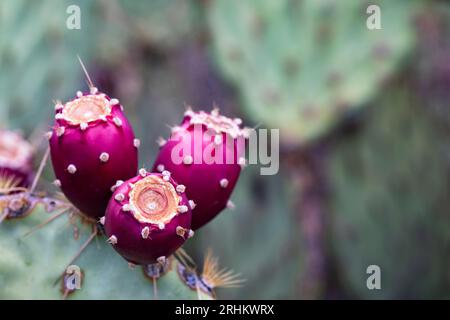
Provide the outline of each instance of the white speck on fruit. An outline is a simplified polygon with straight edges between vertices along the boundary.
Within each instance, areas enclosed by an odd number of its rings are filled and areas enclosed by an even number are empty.
[[[116,200],[120,202],[124,200],[125,199],[125,195],[123,193],[119,193],[115,195],[115,200]]]
[[[108,238],[107,242],[113,245],[117,244],[118,239],[117,238],[115,235],[112,235],[112,236]]]
[[[176,187],[176,191],[180,193],[184,193],[186,189],[187,188],[183,185],[181,184]]]
[[[113,120],[116,126],[121,127],[122,125],[122,120],[120,118],[116,117],[114,117]]]
[[[162,257],[157,258],[157,262],[161,264],[162,265],[164,265],[166,261],[166,257],[164,256],[160,256]]]
[[[144,227],[141,231],[141,235],[143,239],[147,239],[149,237],[150,231],[149,227],[148,226]]]
[[[139,171],[139,174],[143,177],[145,177],[147,174],[147,170],[145,168],[141,168]]]
[[[230,200],[228,200],[226,206],[228,209],[234,210],[235,208],[235,204]]]
[[[189,155],[185,156],[183,159],[183,163],[186,165],[191,165],[193,162],[193,157]]]
[[[61,126],[56,128],[56,133],[58,137],[60,137],[64,135],[65,131],[65,127]]]
[[[77,171],[77,169],[75,165],[71,164],[67,167],[68,172],[71,174],[75,174]]]
[[[223,188],[227,188],[227,187],[229,183],[230,182],[226,179],[221,179],[220,182],[220,186]]]
[[[105,163],[109,161],[110,157],[108,153],[105,152],[101,153],[101,154],[99,158],[101,162]]]
[[[88,128],[88,124],[86,123],[80,123],[80,129],[83,131],[87,129]]]
[[[184,238],[186,231],[186,229],[182,228],[184,227],[178,226],[176,228],[176,234],[181,237]]]

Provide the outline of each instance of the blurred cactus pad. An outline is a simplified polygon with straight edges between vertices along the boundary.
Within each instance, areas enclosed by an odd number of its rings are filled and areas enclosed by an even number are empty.
[[[67,265],[92,233],[92,225],[84,223],[76,216],[71,217],[67,214],[60,217],[30,235],[25,236],[28,231],[45,221],[53,215],[45,211],[41,205],[37,205],[30,215],[23,218],[5,220],[1,226],[0,239],[0,299],[62,299],[64,295],[63,282],[59,277],[63,274]],[[98,236],[73,264],[79,267],[81,271],[81,288],[70,293],[67,298],[72,299],[185,299],[211,299],[211,293],[206,293],[198,289],[191,288],[194,274],[190,277],[184,277],[179,262],[172,260],[168,271],[156,282],[157,296],[154,295],[153,279],[145,274],[143,267],[137,266],[131,269],[125,260],[121,258],[107,242],[105,236]]]
[[[414,35],[411,23],[417,8],[416,1],[402,0],[398,1],[324,0],[254,0],[244,1],[214,0],[210,5],[209,23],[213,37],[215,58],[223,74],[237,89],[241,96],[243,107],[250,118],[256,122],[280,129],[284,142],[302,145],[328,132],[346,111],[362,106],[377,93],[385,79],[397,69],[414,43]],[[369,30],[365,21],[371,15],[365,12],[371,4],[380,5],[382,30]],[[239,2],[239,11],[235,8]]]
[[[40,121],[43,125],[50,113],[53,99],[57,99],[71,95],[78,82],[81,71],[79,65],[75,64],[77,54],[84,56],[89,50],[90,43],[89,38],[80,33],[74,32],[66,28],[66,8],[73,2],[62,0],[48,0],[40,2],[23,0],[11,1],[0,2],[0,126],[6,127],[19,128],[27,132],[34,130]],[[87,13],[92,8],[91,4],[85,0],[78,3]]]
[[[368,110],[367,126],[359,134],[338,143],[330,160],[331,208],[333,222],[330,243],[336,253],[339,276],[352,294],[360,298],[391,299],[399,298],[418,299],[443,298],[448,291],[449,279],[450,218],[448,212],[450,201],[448,196],[449,184],[448,146],[450,142],[447,131],[441,127],[424,105],[408,96],[407,90],[397,88],[380,99]],[[366,286],[366,268],[370,265],[378,265],[381,269],[381,290],[368,290]]]

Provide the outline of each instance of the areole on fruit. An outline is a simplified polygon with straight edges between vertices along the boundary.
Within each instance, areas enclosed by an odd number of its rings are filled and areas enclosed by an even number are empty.
[[[126,180],[136,175],[138,160],[138,146],[131,125],[128,121],[118,100],[99,92],[95,87],[91,87],[89,93],[77,92],[76,98],[64,104],[57,102],[55,108],[55,123],[52,132],[48,134],[52,162],[56,177],[55,185],[60,187],[66,196],[81,212],[89,217],[96,219],[103,216],[112,192],[111,187],[119,180]]]
[[[116,189],[109,203],[103,222],[108,241],[127,261],[135,264],[148,265],[156,263],[162,263],[180,247],[193,233],[190,228],[191,224],[191,211],[187,206],[188,200],[184,194],[177,191],[178,184],[167,174],[151,173],[146,172],[119,185]]]
[[[227,207],[231,207],[230,197],[239,177],[241,169],[246,164],[243,155],[249,131],[240,127],[242,121],[238,119],[232,119],[221,115],[217,108],[209,113],[203,111],[195,112],[189,109],[185,112],[185,117],[181,125],[176,127],[172,131],[172,135],[168,141],[160,142],[161,149],[154,165],[154,170],[160,172],[164,170],[170,171],[175,180],[182,184],[189,200],[189,206],[193,210],[192,229],[196,230],[206,224]],[[179,162],[176,158],[182,158]]]

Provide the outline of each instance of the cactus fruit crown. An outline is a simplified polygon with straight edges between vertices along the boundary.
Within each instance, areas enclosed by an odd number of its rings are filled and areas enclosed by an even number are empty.
[[[71,124],[74,125],[88,124],[89,123],[98,120],[111,114],[111,109],[109,101],[104,96],[100,95],[89,95],[85,96],[82,96],[72,101],[67,102],[62,109],[62,117]]]
[[[190,228],[191,224],[191,211],[188,206],[188,201],[186,196],[166,171],[161,174],[147,173],[145,169],[141,169],[138,176],[118,185],[110,201],[104,218],[99,219],[104,226],[108,241],[126,260],[134,264],[147,265],[155,263],[164,263],[165,259],[175,252],[187,239],[193,236],[193,232]]]
[[[222,133],[229,134],[232,138],[236,138],[242,136],[246,137],[248,134],[248,128],[241,129],[239,125],[243,122],[239,118],[233,119],[227,117],[219,114],[219,109],[215,108],[209,113],[203,111],[195,112],[189,107],[184,114],[188,121],[189,125],[201,124],[214,131],[217,133]]]
[[[179,203],[181,206],[182,199],[178,196],[174,187],[170,182],[164,181],[161,177],[157,176],[151,175],[135,183],[129,194],[129,202],[134,218],[142,223],[148,223],[158,225],[161,223],[168,223],[177,214],[177,210]]]

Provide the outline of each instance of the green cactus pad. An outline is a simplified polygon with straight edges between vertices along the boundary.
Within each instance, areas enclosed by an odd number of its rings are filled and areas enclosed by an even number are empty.
[[[417,8],[416,1],[402,0],[398,1],[322,0],[281,0],[277,1],[263,0],[237,1],[217,0],[210,3],[209,16],[215,56],[222,73],[239,91],[244,109],[255,123],[262,123],[273,128],[280,128],[284,142],[301,145],[324,134],[333,127],[347,110],[360,107],[379,91],[381,83],[395,70],[413,44],[414,34],[412,23],[413,14]],[[369,30],[365,24],[369,15],[365,12],[370,4],[380,5],[382,30]]]
[[[399,93],[389,93],[374,106],[365,127],[356,137],[348,137],[337,145],[330,161],[330,181],[332,197],[330,211],[333,221],[330,243],[335,250],[342,284],[359,298],[391,299],[396,298],[425,299],[446,297],[442,294],[448,291],[448,283],[442,279],[448,279],[450,235],[449,231],[450,219],[448,212],[450,201],[448,196],[449,182],[448,156],[446,151],[449,144],[448,133],[441,130],[422,104],[412,100],[401,89]],[[381,290],[369,290],[365,284],[369,275],[365,272],[369,265],[378,265],[381,269]]]
[[[24,218],[6,220],[0,226],[0,299],[63,299],[62,281],[56,281],[64,271],[71,259],[89,236],[93,226],[79,222],[79,218],[71,220],[67,214],[60,217],[27,237],[22,236],[33,227],[47,220],[52,214],[46,212],[39,204],[30,215]],[[131,270],[125,260],[120,257],[106,241],[105,237],[99,235],[73,264],[79,266],[83,275],[80,289],[68,295],[68,299],[154,299],[153,280],[145,275],[142,267],[137,266]],[[202,291],[191,289],[180,276],[178,262],[173,260],[171,266],[166,274],[157,280],[157,299],[212,299],[209,295]],[[74,230],[78,230],[79,237],[75,241]]]

